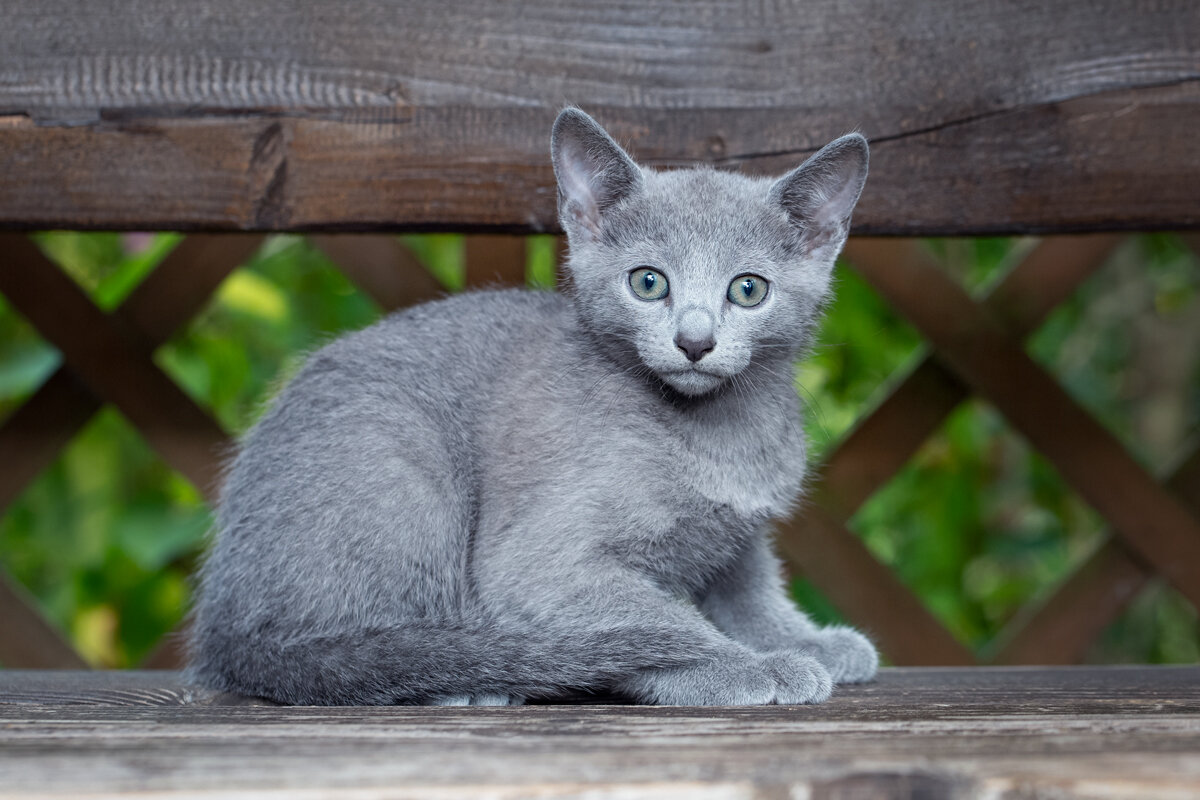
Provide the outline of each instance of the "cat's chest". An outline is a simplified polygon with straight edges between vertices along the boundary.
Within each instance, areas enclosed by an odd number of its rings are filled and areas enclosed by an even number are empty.
[[[696,592],[736,558],[751,538],[759,536],[767,523],[786,514],[801,487],[804,475],[804,444],[798,423],[794,429],[780,423],[773,427],[763,421],[760,430],[727,431],[718,426],[680,431],[660,445],[658,457],[644,465],[654,472],[641,475],[634,483],[646,488],[639,504],[658,506],[647,527],[632,525],[618,537],[622,556],[683,595]]]
[[[805,473],[805,444],[798,417],[793,420],[777,414],[770,417],[748,421],[737,420],[723,421],[719,424],[694,424],[678,429],[668,450],[674,480],[680,487],[701,498],[708,505],[725,509],[734,517],[758,521],[784,515],[801,489]]]

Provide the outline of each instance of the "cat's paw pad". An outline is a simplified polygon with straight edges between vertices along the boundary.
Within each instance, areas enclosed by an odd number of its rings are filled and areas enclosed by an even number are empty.
[[[819,661],[827,668],[835,683],[858,683],[868,681],[874,678],[878,669],[879,659],[877,651],[873,644],[862,634],[848,627],[830,626],[819,631],[811,641],[805,642],[801,650]]]
[[[774,702],[783,705],[820,703],[828,699],[831,695],[834,682],[827,668],[811,656],[798,652],[784,651],[764,655],[764,665],[776,683]]]

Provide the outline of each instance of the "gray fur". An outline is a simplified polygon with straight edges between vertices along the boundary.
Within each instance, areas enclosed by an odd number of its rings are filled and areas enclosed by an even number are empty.
[[[511,290],[468,293],[397,313],[316,353],[247,437],[229,473],[193,619],[192,676],[211,687],[298,704],[505,704],[576,691],[607,691],[658,704],[808,703],[827,699],[833,682],[870,680],[878,659],[868,640],[847,628],[818,628],[792,605],[768,539],[769,523],[789,512],[805,480],[805,448],[792,364],[809,342],[866,173],[867,143],[857,134],[841,138],[777,182],[704,169],[658,173],[638,167],[586,114],[570,108],[560,115],[551,140],[563,223],[570,240],[570,290],[562,295]],[[629,272],[642,264],[656,267],[670,280],[667,299],[643,301],[630,290]],[[762,305],[745,309],[725,299],[730,281],[747,272],[771,283]],[[681,331],[690,340],[711,340],[713,348],[693,363],[675,340]]]

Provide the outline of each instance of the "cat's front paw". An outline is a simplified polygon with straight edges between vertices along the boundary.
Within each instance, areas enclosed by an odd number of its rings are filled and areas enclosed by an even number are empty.
[[[825,666],[807,654],[791,651],[779,651],[762,656],[764,665],[775,681],[775,692],[774,703],[784,705],[820,703],[826,701],[831,695],[834,683],[831,675]]]
[[[623,692],[644,702],[663,705],[730,706],[817,703],[829,698],[833,683],[828,671],[812,657],[796,651],[783,651],[769,654],[747,653],[685,668],[641,671],[620,687]]]
[[[803,642],[799,650],[818,660],[828,671],[835,683],[859,683],[869,681],[875,677],[879,662],[877,650],[867,638],[857,631],[844,626],[830,626],[821,629],[810,639]]]

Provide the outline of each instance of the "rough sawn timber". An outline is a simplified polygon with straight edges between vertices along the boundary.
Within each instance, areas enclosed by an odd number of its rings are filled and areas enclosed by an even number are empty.
[[[1190,0],[1067,0],[1043,4],[1004,0],[970,2],[671,0],[626,4],[547,0],[486,4],[440,0],[323,0],[316,2],[213,0],[0,0],[0,228],[43,228],[324,230],[427,229],[538,231],[557,228],[546,133],[563,104],[581,104],[652,166],[704,162],[766,175],[786,169],[841,132],[857,128],[872,139],[872,176],[855,217],[857,232],[921,235],[1200,227],[1200,35],[1200,5]]]
[[[549,705],[502,708],[310,708],[257,707],[185,688],[176,673],[0,672],[0,797],[231,797],[236,796],[390,798],[808,798],[818,800],[837,798],[1185,798],[1200,793],[1200,667],[885,669],[874,684],[841,688],[828,704],[807,707],[711,708]]]

